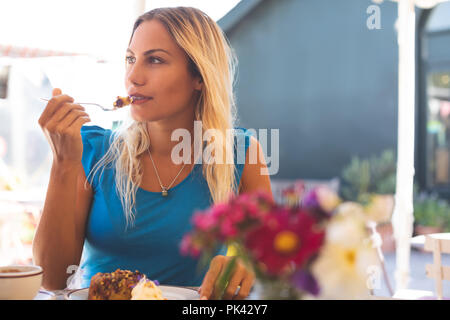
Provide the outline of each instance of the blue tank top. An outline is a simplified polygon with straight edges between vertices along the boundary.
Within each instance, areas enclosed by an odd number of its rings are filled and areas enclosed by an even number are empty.
[[[126,221],[121,202],[116,192],[115,169],[109,164],[100,176],[100,169],[92,181],[93,195],[92,205],[88,216],[81,264],[82,286],[88,287],[92,276],[99,272],[112,272],[118,268],[142,272],[150,279],[158,280],[161,284],[187,286],[200,286],[209,266],[199,268],[199,259],[180,255],[180,243],[184,234],[192,229],[191,218],[196,211],[206,209],[212,205],[212,198],[206,181],[202,175],[202,164],[195,164],[189,175],[178,184],[171,188],[167,197],[163,197],[160,192],[150,192],[138,187],[136,198],[134,224],[126,227]],[[82,164],[87,178],[93,167],[108,150],[113,131],[96,126],[82,126],[81,131],[83,146]],[[244,166],[246,152],[250,142],[250,131],[243,128],[236,128],[235,133],[234,158],[236,166],[236,178],[239,184]],[[216,253],[226,255],[226,247],[222,246]]]

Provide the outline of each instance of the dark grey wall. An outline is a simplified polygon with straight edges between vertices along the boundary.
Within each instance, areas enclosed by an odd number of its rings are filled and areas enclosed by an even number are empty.
[[[239,125],[249,128],[278,128],[280,133],[280,168],[278,174],[271,178],[282,178],[327,179],[339,175],[343,167],[347,165],[353,155],[366,156],[379,153],[385,148],[396,148],[397,120],[397,43],[394,25],[397,14],[397,4],[387,1],[380,5],[381,13],[381,30],[369,30],[365,23],[369,16],[365,11],[374,2],[366,0],[264,0],[226,34],[238,56],[239,62],[236,92],[238,107]]]
[[[425,42],[426,50],[426,54],[424,54],[424,58],[427,63],[428,71],[439,71],[448,70],[450,65],[450,30],[446,30],[437,32],[431,32],[427,33]]]

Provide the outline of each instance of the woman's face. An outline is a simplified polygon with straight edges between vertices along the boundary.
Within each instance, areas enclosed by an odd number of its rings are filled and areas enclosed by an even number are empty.
[[[134,98],[131,107],[131,115],[135,121],[155,121],[169,119],[179,116],[193,116],[197,95],[202,85],[199,77],[194,77],[188,70],[188,58],[184,51],[176,44],[163,25],[157,20],[153,19],[140,24],[135,32],[127,50],[125,84],[128,94]]]

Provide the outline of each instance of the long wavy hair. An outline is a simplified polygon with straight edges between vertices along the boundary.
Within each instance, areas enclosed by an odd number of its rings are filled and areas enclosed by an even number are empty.
[[[162,23],[179,47],[184,50],[188,58],[188,68],[193,76],[201,76],[203,84],[195,111],[195,121],[201,121],[203,130],[202,137],[206,130],[213,129],[215,133],[215,138],[205,142],[215,156],[221,155],[223,159],[233,159],[230,154],[233,150],[233,139],[225,138],[234,127],[236,116],[235,98],[233,91],[237,61],[236,56],[223,32],[213,19],[200,10],[192,7],[171,7],[154,9],[138,17],[134,25],[130,43],[136,29],[144,22],[155,19]],[[114,133],[111,137],[111,142],[109,150],[97,163],[90,174],[93,178],[100,168],[104,169],[109,163],[116,168],[115,178],[118,196],[121,200],[126,218],[127,225],[134,223],[135,215],[136,192],[141,182],[143,171],[139,157],[150,148],[150,139],[145,122],[137,122],[129,116]],[[235,176],[235,162],[223,160],[219,162],[202,161],[202,173],[207,182],[213,203],[225,201],[228,197],[237,192],[237,184]]]

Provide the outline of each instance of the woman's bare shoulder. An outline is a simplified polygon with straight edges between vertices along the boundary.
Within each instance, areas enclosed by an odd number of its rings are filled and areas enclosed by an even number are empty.
[[[248,150],[246,154],[246,159],[240,183],[239,189],[239,193],[243,193],[250,192],[258,190],[263,190],[271,192],[270,176],[268,175],[268,171],[264,151],[259,142],[254,136],[250,136],[250,144]]]

